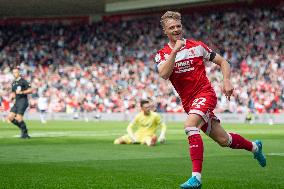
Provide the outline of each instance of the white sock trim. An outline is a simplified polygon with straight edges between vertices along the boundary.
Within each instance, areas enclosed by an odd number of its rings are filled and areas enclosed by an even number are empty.
[[[198,128],[196,127],[186,127],[185,130],[186,135],[191,136],[195,134],[200,134],[200,132]]]
[[[201,173],[197,172],[192,172],[192,176],[196,176],[196,177],[201,183]]]
[[[232,137],[230,133],[227,133],[229,138],[227,145],[229,148],[231,146],[232,142]]]
[[[255,142],[252,142],[253,147],[252,148],[252,153],[254,153],[258,151],[258,147]]]

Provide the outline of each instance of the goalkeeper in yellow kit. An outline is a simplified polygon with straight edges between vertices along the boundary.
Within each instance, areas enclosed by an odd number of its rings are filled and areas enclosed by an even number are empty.
[[[154,146],[157,142],[164,143],[165,141],[166,125],[162,121],[161,117],[158,113],[151,111],[151,107],[152,107],[149,101],[150,100],[142,100],[140,103],[141,108],[141,112],[137,114],[133,121],[128,125],[127,130],[127,134],[118,138],[114,141],[114,144],[137,144],[135,143],[145,144],[148,146]],[[156,134],[159,128],[161,131],[159,137],[158,139],[156,135]],[[135,132],[133,131],[136,130]]]

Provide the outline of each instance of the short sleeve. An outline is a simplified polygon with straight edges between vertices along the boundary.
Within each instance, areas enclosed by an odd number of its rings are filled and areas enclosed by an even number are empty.
[[[23,79],[24,88],[26,89],[31,88],[31,85],[28,81],[24,80]]]
[[[202,54],[205,60],[209,61],[211,53],[213,52],[207,45],[202,42],[199,42],[202,49]]]
[[[165,55],[163,52],[160,51],[156,53],[158,54],[155,55],[155,62],[157,65],[158,68],[161,64],[165,63],[166,60]]]

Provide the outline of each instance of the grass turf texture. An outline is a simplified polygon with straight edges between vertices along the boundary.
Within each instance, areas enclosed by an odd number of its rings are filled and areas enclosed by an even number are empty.
[[[17,188],[21,189],[42,188],[62,189],[67,188],[92,188],[99,189],[103,188],[122,189],[170,189],[179,188],[179,184],[183,183],[191,173],[191,164],[188,154],[188,146],[182,123],[168,123],[167,144],[148,147],[140,145],[113,145],[113,140],[126,132],[126,122],[91,122],[87,123],[76,121],[65,122],[61,121],[53,121],[43,125],[35,121],[28,121],[28,125],[32,139],[28,140],[16,138],[19,132],[15,126],[0,122],[0,188]],[[279,189],[284,187],[284,145],[284,125],[269,126],[263,125],[225,125],[226,130],[236,132],[252,140],[261,139],[264,145],[264,151],[267,156],[267,168],[261,168],[253,158],[251,153],[241,150],[233,150],[220,147],[207,137],[203,135],[205,149],[203,171],[203,189]]]

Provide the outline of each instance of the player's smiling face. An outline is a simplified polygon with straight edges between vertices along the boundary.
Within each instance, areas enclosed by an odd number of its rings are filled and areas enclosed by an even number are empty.
[[[167,19],[164,24],[164,32],[167,36],[169,39],[169,40],[174,42],[178,40],[178,39],[182,39],[183,32],[182,29],[182,25],[180,20],[171,19]]]

